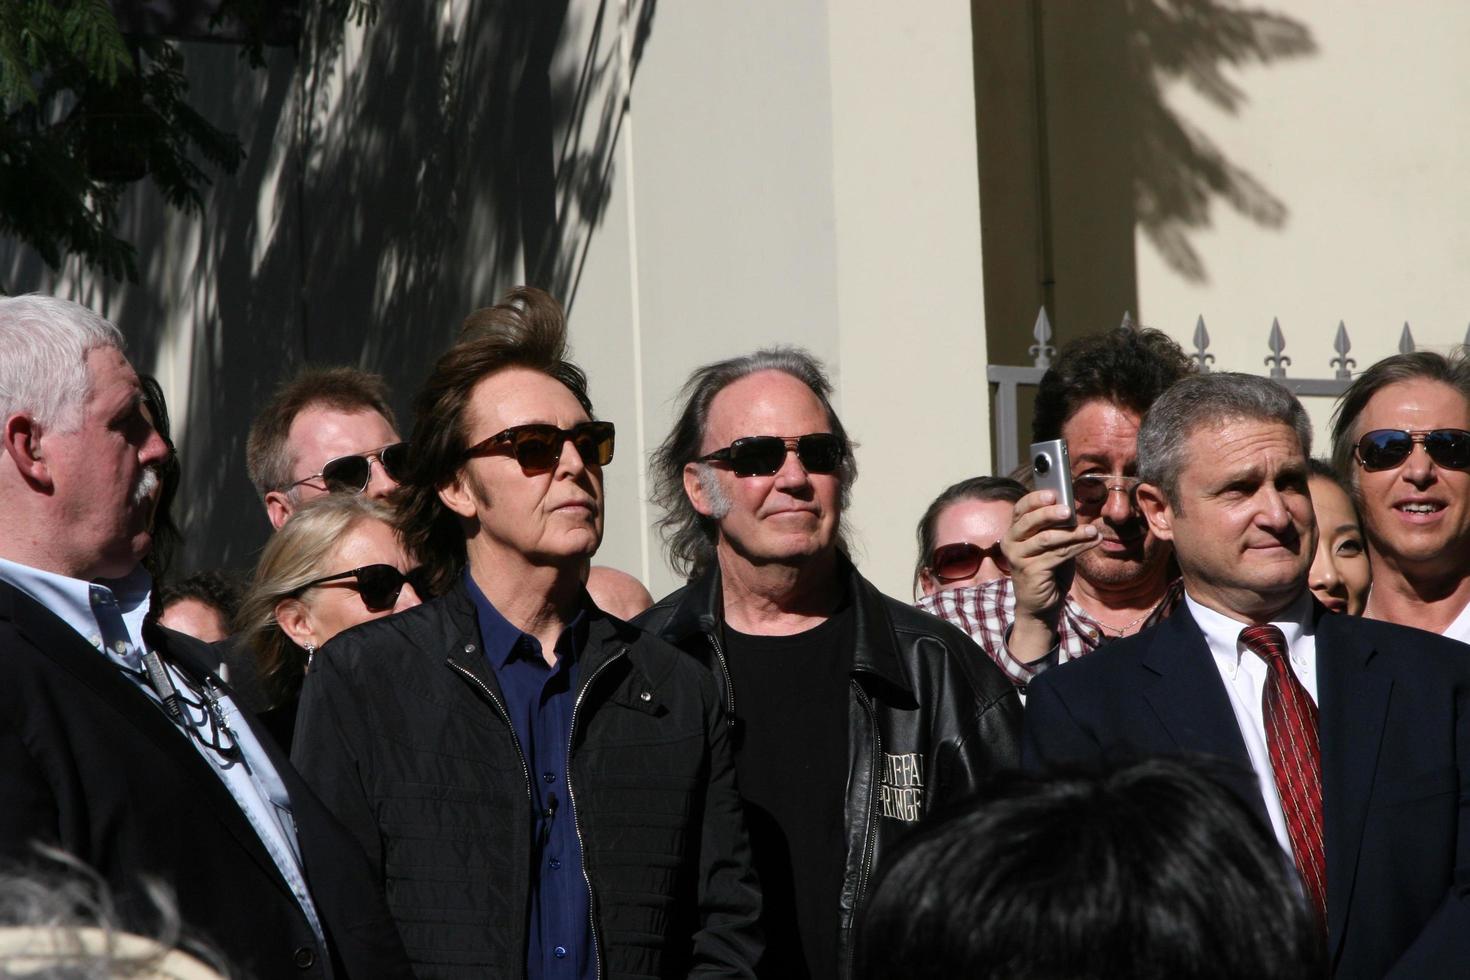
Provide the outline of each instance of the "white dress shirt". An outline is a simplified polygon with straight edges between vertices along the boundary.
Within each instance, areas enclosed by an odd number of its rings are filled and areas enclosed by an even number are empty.
[[[1250,623],[1235,620],[1200,604],[1186,591],[1186,601],[1191,614],[1203,632],[1228,695],[1253,768],[1256,773],[1272,828],[1282,848],[1291,855],[1292,848],[1268,748],[1263,709],[1263,691],[1268,672],[1266,662],[1240,642],[1240,634]],[[1289,666],[1315,704],[1317,700],[1316,646],[1310,593],[1304,592],[1298,601],[1270,623],[1282,630],[1289,650]]]
[[[321,959],[331,976],[323,929],[306,884],[289,795],[277,770],[230,697],[211,684],[204,690],[171,663],[165,665],[173,684],[186,697],[183,708],[191,723],[207,730],[209,703],[215,703],[224,722],[238,743],[241,758],[229,760],[180,727],[179,736],[193,745],[232,796],[284,877],[317,937]],[[0,559],[0,579],[28,595],[63,621],[116,666],[162,712],[164,704],[143,673],[143,624],[148,612],[152,581],[141,566],[123,580],[86,582]],[[227,890],[230,883],[221,881],[220,888]]]
[[[1466,643],[1470,643],[1470,603],[1468,603],[1455,619],[1441,632],[1444,637]]]

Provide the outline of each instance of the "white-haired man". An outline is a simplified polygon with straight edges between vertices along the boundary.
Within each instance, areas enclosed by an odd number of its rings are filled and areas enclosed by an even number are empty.
[[[151,583],[139,564],[151,546],[150,529],[167,448],[145,414],[140,386],[115,326],[82,306],[46,296],[0,299],[0,592],[0,859],[27,861],[35,843],[59,847],[94,869],[115,897],[123,926],[148,934],[156,931],[148,889],[154,881],[173,891],[187,933],[223,955],[231,965],[256,976],[403,976],[406,959],[381,897],[366,878],[366,859],[266,739],[260,739],[214,676],[199,664],[209,656],[197,642],[146,621]]]

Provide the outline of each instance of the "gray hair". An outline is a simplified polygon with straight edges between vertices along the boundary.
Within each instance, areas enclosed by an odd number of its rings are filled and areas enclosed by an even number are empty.
[[[1459,347],[1447,357],[1432,351],[1417,351],[1389,356],[1376,362],[1354,380],[1341,397],[1332,417],[1332,462],[1337,471],[1355,487],[1357,474],[1353,461],[1357,438],[1357,420],[1375,394],[1393,384],[1416,380],[1427,380],[1442,383],[1456,390],[1470,403],[1470,349]]]
[[[121,333],[112,323],[82,305],[63,299],[37,294],[16,297],[0,297],[0,420],[21,412],[32,414],[39,422],[60,432],[75,432],[82,423],[82,409],[90,393],[90,378],[86,360],[90,351],[107,346],[121,351],[126,347]]]
[[[1272,380],[1253,375],[1223,372],[1190,376],[1179,380],[1154,402],[1144,419],[1138,433],[1138,477],[1144,482],[1161,488],[1172,506],[1179,509],[1178,484],[1189,451],[1188,438],[1200,426],[1219,424],[1234,420],[1278,422],[1295,430],[1304,456],[1311,455],[1312,429],[1306,411],[1292,394]]]
[[[652,499],[665,513],[656,523],[666,544],[669,561],[676,573],[690,578],[700,575],[714,560],[719,521],[698,513],[683,491],[684,466],[698,458],[708,424],[711,404],[720,391],[742,378],[764,371],[780,371],[804,383],[822,404],[831,432],[837,436],[846,450],[838,471],[841,507],[844,513],[838,529],[838,550],[848,552],[848,529],[845,516],[857,470],[850,440],[830,401],[832,385],[820,361],[805,349],[778,345],[697,368],[681,389],[674,427],[651,457]]]

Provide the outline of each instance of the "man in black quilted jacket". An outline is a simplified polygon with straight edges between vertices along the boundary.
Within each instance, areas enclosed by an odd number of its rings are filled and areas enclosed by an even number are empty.
[[[520,287],[500,305],[471,314],[459,344],[441,358],[417,401],[412,460],[397,499],[403,540],[427,565],[440,596],[415,609],[344,632],[318,652],[303,690],[292,757],[321,796],[368,850],[417,973],[424,977],[750,977],[760,954],[760,897],[752,872],[722,701],[710,671],[666,643],[599,610],[583,590],[582,571],[602,540],[604,468],[614,456],[614,426],[594,419],[583,373],[565,358],[565,319],[558,303],[541,291]]]
[[[960,630],[880,593],[853,568],[843,536],[843,512],[856,471],[851,445],[829,399],[831,387],[819,361],[800,349],[774,348],[708,365],[691,376],[674,430],[654,456],[655,499],[667,510],[663,525],[673,563],[692,580],[635,621],[713,666],[733,725],[737,774],[766,905],[763,921],[768,950],[757,972],[771,978],[836,977],[849,973],[851,928],[866,896],[872,872],[890,846],[928,814],[973,791],[987,776],[1018,763],[1020,699],[996,666]]]

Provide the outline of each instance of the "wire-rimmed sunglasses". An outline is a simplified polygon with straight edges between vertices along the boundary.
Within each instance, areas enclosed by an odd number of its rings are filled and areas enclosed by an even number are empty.
[[[466,457],[504,453],[514,457],[524,472],[529,474],[550,471],[558,465],[565,442],[570,441],[585,464],[603,466],[612,462],[615,446],[615,425],[609,421],[589,421],[564,429],[548,423],[532,423],[509,427],[466,449]]]
[[[926,565],[932,576],[940,582],[951,582],[970,578],[977,574],[985,558],[989,557],[1004,574],[1009,575],[1011,568],[1000,547],[1001,542],[997,541],[989,547],[982,547],[970,542],[958,542],[935,547]]]
[[[1415,444],[1422,444],[1428,456],[1438,466],[1455,470],[1470,470],[1470,431],[1456,428],[1441,428],[1428,430],[1380,429],[1366,432],[1355,445],[1355,457],[1364,470],[1370,472],[1390,469],[1400,465],[1410,456]]]
[[[340,456],[327,461],[319,472],[292,483],[288,490],[319,478],[330,493],[359,494],[365,490],[371,479],[371,463],[375,458],[388,476],[396,482],[402,482],[407,470],[409,446],[407,442],[397,442],[369,452]]]
[[[845,455],[846,450],[841,439],[833,433],[813,433],[797,437],[768,435],[750,436],[737,439],[728,446],[700,457],[697,462],[726,462],[738,477],[771,476],[780,470],[789,451],[795,451],[800,462],[808,473],[829,474],[836,471]]]
[[[365,607],[370,612],[390,611],[396,606],[404,583],[411,585],[421,600],[431,598],[428,571],[422,565],[405,573],[387,563],[378,563],[324,576],[301,585],[289,594],[298,597],[311,588],[329,584],[336,584],[351,588],[358,592]]]
[[[1090,473],[1075,477],[1073,481],[1073,492],[1076,503],[1080,506],[1094,507],[1104,504],[1111,492],[1116,491],[1125,494],[1131,506],[1136,506],[1136,490],[1142,481],[1138,477],[1099,473]]]

